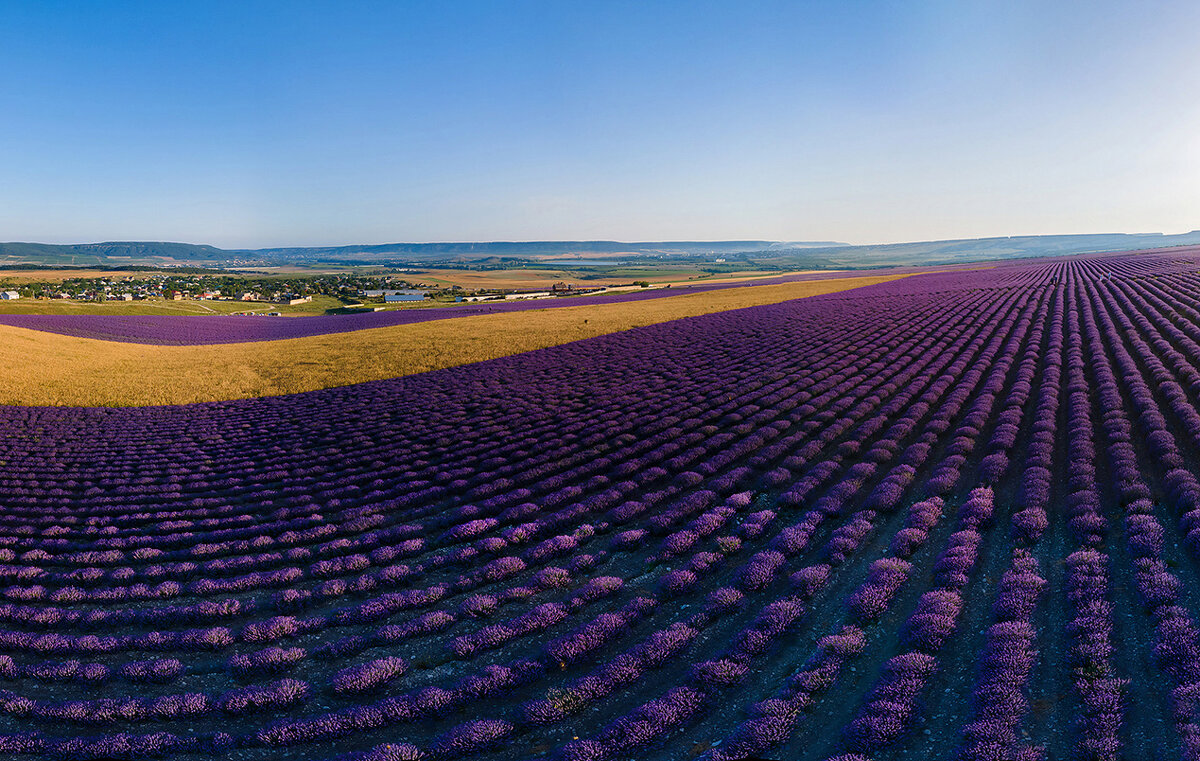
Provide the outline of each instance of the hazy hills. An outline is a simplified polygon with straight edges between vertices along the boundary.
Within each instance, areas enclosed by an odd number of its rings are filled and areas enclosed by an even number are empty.
[[[75,266],[178,263],[182,264],[207,263],[218,263],[228,260],[230,253],[212,246],[169,242],[110,242],[66,245],[18,242],[0,243],[0,264],[71,265]]]
[[[227,250],[205,245],[170,242],[111,242],[65,245],[17,242],[0,244],[0,266],[113,266],[146,265],[232,267],[258,265],[400,265],[536,259],[552,256],[611,254],[630,259],[704,259],[723,256],[786,267],[827,268],[863,268],[903,265],[924,265],[1200,244],[1200,230],[1178,235],[1164,235],[1160,233],[1020,236],[871,245],[850,245],[829,241],[782,242],[759,240],[731,241],[674,241],[652,242],[574,241],[403,243],[325,247],[293,247]]]
[[[679,241],[645,242],[589,241],[548,241],[514,242],[499,241],[479,243],[403,243],[331,247],[262,249],[241,252],[246,255],[293,260],[308,260],[385,257],[390,258],[404,257],[419,261],[450,258],[467,259],[494,257],[521,258],[576,254],[598,254],[687,255],[725,254],[763,251],[772,245],[772,241]],[[796,247],[841,247],[847,244],[826,241],[800,243]]]
[[[786,252],[797,261],[814,260],[835,268],[853,268],[916,265],[947,264],[987,260],[1052,256],[1094,252],[1117,251],[1200,244],[1200,230],[1176,235],[1164,235],[1159,233],[1127,234],[1122,233],[1001,237],[886,244],[797,249]]]

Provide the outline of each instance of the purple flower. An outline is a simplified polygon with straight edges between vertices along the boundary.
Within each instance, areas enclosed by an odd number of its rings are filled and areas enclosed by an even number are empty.
[[[304,701],[308,698],[310,691],[309,685],[305,682],[293,679],[284,679],[264,685],[252,685],[248,687],[235,689],[224,694],[218,701],[221,708],[230,714],[240,714],[288,707]]]
[[[334,691],[340,694],[368,692],[379,688],[407,671],[407,664],[402,658],[387,656],[358,665],[341,669],[331,678]]]
[[[510,723],[497,719],[482,719],[465,722],[448,731],[433,742],[433,753],[442,758],[456,758],[490,749],[497,748],[512,731],[513,727]]]

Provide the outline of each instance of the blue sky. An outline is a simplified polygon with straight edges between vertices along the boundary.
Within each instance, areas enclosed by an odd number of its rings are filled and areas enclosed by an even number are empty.
[[[403,241],[525,239],[831,239],[859,243],[1030,233],[1182,231],[1200,227],[1200,66],[1200,4],[1188,2],[584,2],[8,2],[0,2],[0,239],[69,242],[120,239],[178,240],[234,247]]]

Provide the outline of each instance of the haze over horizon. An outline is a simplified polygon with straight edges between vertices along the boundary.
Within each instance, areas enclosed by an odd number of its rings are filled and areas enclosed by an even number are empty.
[[[0,133],[0,240],[54,243],[166,240],[245,248],[437,241],[619,240],[830,240],[860,244],[1039,234],[1192,231],[1200,226],[1200,60],[1191,41],[1200,7],[1188,3],[1107,1],[1069,7],[1030,2],[811,3],[501,4],[288,3],[8,2],[0,12],[0,92],[7,106]]]
[[[580,242],[589,243],[626,243],[632,245],[679,242],[698,243],[724,243],[740,241],[760,241],[785,247],[790,243],[811,245],[815,243],[852,248],[879,246],[894,246],[912,244],[1012,238],[1060,237],[1054,233],[1019,234],[1012,234],[917,240],[861,242],[800,240],[775,240],[752,236],[737,238],[717,238],[685,240],[681,238],[651,240],[646,239],[581,238],[534,239],[530,238],[450,240],[390,240],[350,241],[310,244],[300,243],[283,245],[221,246],[202,241],[133,239],[89,240],[50,240],[0,241],[0,243],[71,245],[99,245],[119,243],[154,243],[196,245],[201,246],[208,245],[228,251],[243,251],[312,248],[348,248],[396,245],[435,245]],[[1158,231],[1091,231],[1080,233],[1066,233],[1061,236],[1080,235],[1098,236],[1109,235],[1158,235],[1169,236],[1200,232],[1200,227],[1173,233],[1162,233]]]

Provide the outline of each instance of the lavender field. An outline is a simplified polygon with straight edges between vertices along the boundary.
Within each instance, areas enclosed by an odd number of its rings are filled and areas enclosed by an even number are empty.
[[[0,754],[7,758],[405,761],[443,759],[915,761],[919,759],[1200,759],[1200,251],[1038,260],[973,272],[926,274],[845,292],[664,323],[474,365],[304,394],[200,405],[116,409],[0,407]]]

